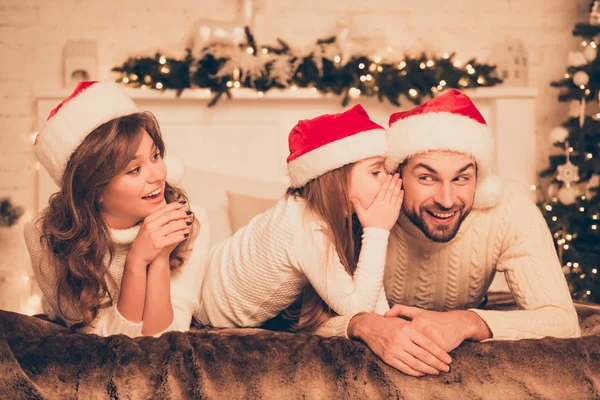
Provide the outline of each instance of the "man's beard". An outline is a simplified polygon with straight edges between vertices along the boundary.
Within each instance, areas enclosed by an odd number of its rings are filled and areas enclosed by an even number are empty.
[[[462,223],[469,214],[472,208],[464,210],[464,204],[454,212],[460,213],[458,220],[450,224],[445,225],[443,224],[432,226],[426,222],[424,216],[428,209],[428,208],[421,206],[418,213],[407,210],[403,206],[402,211],[414,225],[418,227],[429,240],[439,243],[446,243],[454,239],[459,230]],[[436,210],[436,212],[447,212],[447,210]]]

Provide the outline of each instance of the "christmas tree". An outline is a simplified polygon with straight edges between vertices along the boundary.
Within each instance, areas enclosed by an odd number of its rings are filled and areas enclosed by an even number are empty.
[[[580,40],[580,47],[578,51],[569,53],[569,65],[563,79],[552,83],[553,87],[560,88],[559,101],[570,103],[570,118],[551,131],[551,139],[559,153],[550,156],[550,167],[540,174],[541,177],[552,177],[552,181],[543,192],[544,200],[539,205],[554,237],[556,247],[572,295],[574,299],[600,303],[600,199],[598,194],[600,170],[600,113],[598,109],[600,82],[600,60],[597,56],[600,39],[600,1],[596,0],[591,2],[589,21],[575,26],[572,34]]]

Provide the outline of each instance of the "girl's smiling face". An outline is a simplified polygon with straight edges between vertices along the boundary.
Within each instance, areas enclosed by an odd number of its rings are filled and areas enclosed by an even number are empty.
[[[166,179],[166,167],[160,153],[150,135],[144,130],[142,139],[133,159],[128,163],[127,167],[111,180],[102,194],[100,201],[100,213],[110,228],[123,229],[133,226],[166,204],[164,194]]]

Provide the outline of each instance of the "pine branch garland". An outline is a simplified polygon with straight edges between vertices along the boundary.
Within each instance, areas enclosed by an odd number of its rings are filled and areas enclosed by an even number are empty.
[[[135,57],[127,59],[122,65],[112,69],[120,74],[118,81],[129,86],[159,90],[176,90],[178,97],[185,89],[196,88],[210,89],[213,97],[208,106],[213,107],[224,95],[231,99],[231,91],[236,88],[250,88],[263,93],[276,89],[280,90],[293,86],[300,88],[313,88],[323,94],[331,93],[342,98],[342,104],[345,105],[356,96],[377,97],[380,102],[386,100],[395,106],[400,106],[400,98],[404,97],[414,104],[419,104],[439,91],[449,88],[461,89],[496,85],[502,82],[495,74],[495,66],[481,63],[473,59],[461,66],[455,59],[455,55],[429,57],[424,53],[414,57],[406,55],[403,60],[383,60],[365,55],[352,55],[347,62],[342,63],[337,38],[333,36],[316,40],[313,51],[308,54],[298,54],[285,40],[277,39],[277,45],[259,46],[250,29],[245,27],[246,40],[236,48],[228,48],[222,43],[209,43],[199,57],[194,58],[189,48],[184,59],[167,58],[157,53],[154,57]],[[232,52],[242,50],[257,58],[256,62],[264,62],[264,74],[237,77],[231,71]],[[291,70],[290,79],[285,79],[283,62],[288,62]],[[227,73],[223,73],[225,65]],[[340,54],[331,56],[334,52]]]

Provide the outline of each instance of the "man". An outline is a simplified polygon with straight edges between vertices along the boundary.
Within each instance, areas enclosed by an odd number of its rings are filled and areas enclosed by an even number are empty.
[[[448,371],[451,359],[448,353],[466,340],[511,340],[528,338],[580,336],[578,320],[555,250],[550,232],[541,214],[525,189],[490,175],[493,155],[493,137],[484,119],[469,98],[457,90],[450,91],[409,111],[396,113],[390,117],[388,169],[400,171],[405,192],[403,210],[389,238],[384,284],[388,302],[395,305],[383,316],[371,313],[331,318],[316,331],[320,334],[345,336],[362,340],[387,363],[408,374],[418,376]],[[477,310],[496,272],[503,272],[520,310],[510,311]]]

